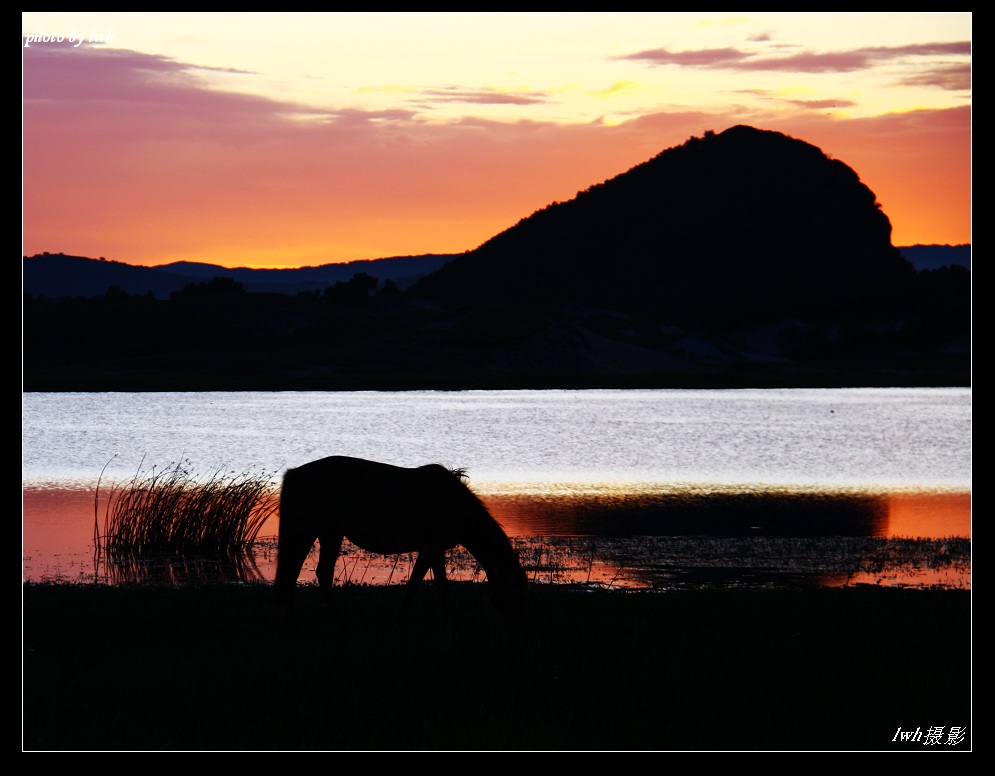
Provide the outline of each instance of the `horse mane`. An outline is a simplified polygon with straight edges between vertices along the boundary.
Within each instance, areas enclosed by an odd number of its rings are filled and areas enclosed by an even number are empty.
[[[466,495],[474,501],[489,520],[500,527],[497,522],[490,513],[483,501],[469,484],[469,479],[468,469],[464,467],[443,467],[462,485]]]
[[[490,512],[485,503],[469,484],[468,469],[461,467],[444,467],[461,484],[466,497],[474,503],[477,508],[476,513],[480,521],[479,526],[488,538],[494,541],[495,545],[501,547],[507,554],[509,558],[514,557],[516,566],[518,562],[518,555],[510,538],[499,523]]]

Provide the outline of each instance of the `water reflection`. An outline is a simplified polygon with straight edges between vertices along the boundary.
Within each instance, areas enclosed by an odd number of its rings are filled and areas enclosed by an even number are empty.
[[[539,488],[491,484],[478,490],[492,513],[512,537],[530,577],[536,582],[661,590],[704,587],[837,586],[860,583],[899,586],[971,588],[971,498],[969,493],[894,493],[812,492],[740,488],[575,486]],[[23,489],[22,578],[27,581],[176,584],[205,581],[270,581],[275,577],[277,517],[269,519],[249,553],[231,559],[96,557],[93,548],[94,498],[84,490]],[[374,556],[345,542],[335,571],[338,584],[398,584],[407,581],[414,556]],[[484,575],[472,557],[458,549],[449,555],[448,574],[454,580],[481,580]],[[300,580],[313,583],[317,551],[306,562]]]
[[[248,551],[239,555],[224,558],[170,557],[146,557],[94,554],[93,577],[94,582],[109,584],[184,584],[214,582],[242,582],[266,580],[266,575],[259,567],[253,552]]]
[[[544,534],[563,536],[705,536],[726,537],[773,536],[809,537],[830,536],[881,537],[888,535],[888,497],[873,495],[775,492],[663,493],[596,493],[550,498],[528,494],[495,495],[486,499],[493,515],[515,535]]]
[[[900,540],[852,537],[634,537],[612,540],[587,540],[593,561],[586,579],[583,566],[571,570],[560,580],[618,587],[662,590],[746,587],[836,587],[859,584],[920,587],[935,586],[970,589],[970,538]]]

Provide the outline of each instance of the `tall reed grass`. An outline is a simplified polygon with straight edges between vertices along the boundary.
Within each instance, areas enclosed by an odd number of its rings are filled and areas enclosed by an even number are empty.
[[[107,497],[102,528],[99,519],[100,486],[98,481],[95,503],[94,544],[98,555],[105,554],[108,558],[189,557],[232,559],[243,556],[250,548],[264,523],[278,508],[272,473],[232,472],[220,467],[204,478],[194,477],[188,469],[189,462],[179,462],[160,469],[139,470],[129,482],[112,487]]]

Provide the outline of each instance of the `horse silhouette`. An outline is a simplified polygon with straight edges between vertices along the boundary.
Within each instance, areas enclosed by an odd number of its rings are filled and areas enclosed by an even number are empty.
[[[404,615],[430,567],[444,601],[446,576],[445,553],[459,544],[474,556],[486,574],[493,604],[506,617],[522,612],[527,578],[509,538],[467,484],[465,471],[436,464],[407,468],[352,457],[330,456],[286,471],[280,493],[278,554],[275,588],[284,615],[293,623],[293,598],[302,566],[316,539],[320,544],[316,577],[329,609],[333,609],[334,570],[344,538],[363,549],[382,555],[417,553],[400,611]]]

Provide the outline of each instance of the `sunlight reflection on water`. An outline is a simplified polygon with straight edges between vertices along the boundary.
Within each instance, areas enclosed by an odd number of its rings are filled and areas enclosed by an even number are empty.
[[[473,481],[566,483],[643,482],[849,487],[947,487],[971,489],[971,389],[796,389],[792,390],[658,390],[394,392],[320,392],[24,394],[22,417],[22,475],[25,483],[92,483],[106,464],[109,479],[127,479],[143,466],[164,466],[185,458],[199,471],[222,465],[233,469],[277,471],[328,455],[349,455],[405,466],[434,462],[468,468]]]

